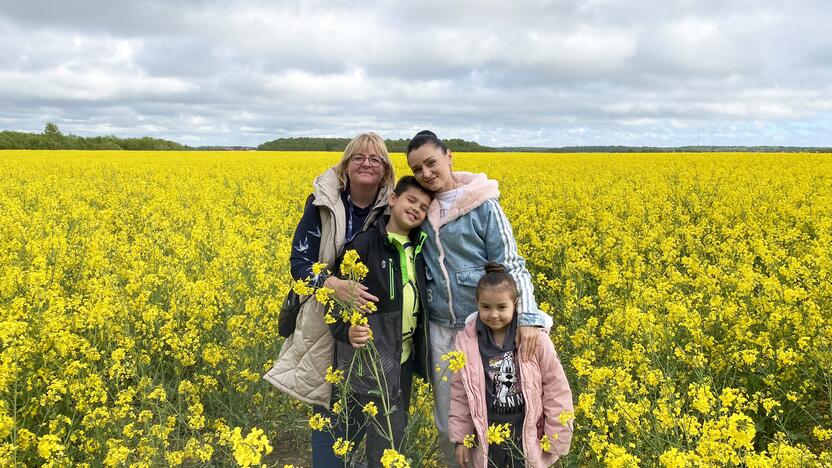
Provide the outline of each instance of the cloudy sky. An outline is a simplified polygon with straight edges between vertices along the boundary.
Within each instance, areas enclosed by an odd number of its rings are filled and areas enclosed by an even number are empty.
[[[638,145],[777,145],[832,146],[832,3],[827,0],[646,0],[378,1],[48,0],[0,0],[0,129],[41,131],[46,121],[55,121],[64,132],[81,135],[156,136],[191,145],[253,145],[284,136],[349,136],[371,129],[389,138],[406,138],[422,128],[434,129],[441,137],[459,137],[497,146]]]

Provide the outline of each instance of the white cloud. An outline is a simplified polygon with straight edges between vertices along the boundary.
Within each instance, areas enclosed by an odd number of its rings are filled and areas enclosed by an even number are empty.
[[[289,70],[279,75],[268,77],[264,89],[277,98],[288,98],[294,100],[304,100],[313,99],[318,102],[323,103],[335,101],[364,101],[370,98],[371,84],[365,74],[360,68],[343,73],[320,75],[297,70]]]
[[[35,100],[42,99],[59,99],[73,101],[95,101],[121,99],[129,100],[158,98],[158,97],[182,94],[197,89],[194,85],[176,78],[150,77],[123,71],[86,69],[60,64],[57,68],[29,73],[0,71],[0,89],[13,90],[18,100],[27,98]]]
[[[174,139],[190,144],[256,144],[281,135],[347,135],[370,128],[390,137],[408,137],[421,128],[435,128],[443,136],[473,138],[491,145],[662,144],[754,144],[781,143],[830,145],[832,106],[832,31],[827,26],[832,10],[826,2],[802,0],[786,5],[775,0],[657,2],[568,1],[552,2],[533,0],[444,2],[429,0],[418,3],[322,1],[174,1],[52,2],[34,0],[4,4],[0,19],[0,125],[8,129],[40,130],[47,119],[57,121],[64,131],[85,134],[149,135]]]

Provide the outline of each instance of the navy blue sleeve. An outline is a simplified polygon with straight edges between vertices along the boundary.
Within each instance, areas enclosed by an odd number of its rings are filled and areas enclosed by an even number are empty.
[[[349,339],[348,333],[350,326],[349,322],[345,322],[339,317],[341,316],[336,316],[337,321],[333,324],[329,325],[331,334],[333,338],[344,343],[350,344]]]
[[[332,313],[336,319],[336,323],[329,325],[330,331],[334,339],[345,343],[350,344],[348,334],[350,324],[342,319],[341,314],[343,310],[340,306],[334,306]],[[333,267],[334,272],[339,272],[341,263],[342,263],[345,254],[341,251]],[[349,242],[344,250],[345,251],[352,247],[352,242]],[[343,275],[339,274],[336,276],[343,279]]]
[[[312,266],[318,259],[321,237],[321,228],[322,224],[320,214],[318,207],[313,204],[314,197],[310,195],[307,200],[302,216],[295,231],[292,242],[292,249],[290,257],[291,274],[293,279],[298,280],[305,280],[312,277]]]

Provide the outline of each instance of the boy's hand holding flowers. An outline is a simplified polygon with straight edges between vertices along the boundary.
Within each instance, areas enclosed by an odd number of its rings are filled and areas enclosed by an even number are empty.
[[[348,333],[348,337],[351,344],[353,348],[358,349],[363,348],[366,344],[372,337],[371,329],[367,326],[358,325],[354,325],[349,327]]]

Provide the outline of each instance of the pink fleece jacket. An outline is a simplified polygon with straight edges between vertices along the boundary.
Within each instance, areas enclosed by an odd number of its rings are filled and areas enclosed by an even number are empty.
[[[529,467],[548,467],[569,451],[574,424],[570,419],[565,427],[559,420],[562,411],[573,411],[572,393],[561,364],[546,330],[542,329],[535,355],[528,361],[519,361],[521,389],[526,404],[522,435],[524,456]],[[477,434],[478,446],[472,450],[472,460],[475,467],[484,468],[488,466],[487,456],[488,450],[487,433],[488,426],[485,393],[485,379],[481,355],[479,351],[476,328],[476,320],[469,320],[465,327],[456,336],[455,347],[466,355],[466,363],[462,370],[454,374],[452,382],[449,422],[449,434],[451,442],[462,443],[467,434]],[[551,442],[550,452],[546,453],[541,449],[540,441],[544,434],[548,435]]]

